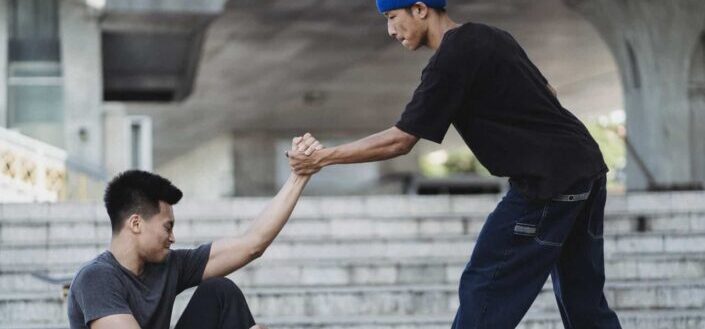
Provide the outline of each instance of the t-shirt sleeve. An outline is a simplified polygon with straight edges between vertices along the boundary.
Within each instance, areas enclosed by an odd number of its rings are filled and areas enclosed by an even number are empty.
[[[178,277],[177,294],[188,288],[196,286],[201,283],[202,277],[210,255],[211,243],[204,244],[194,249],[179,249],[173,251],[178,272]]]
[[[437,143],[441,143],[458,110],[462,105],[464,94],[464,89],[458,79],[436,68],[426,68],[422,74],[421,84],[415,90],[412,100],[407,106],[396,126],[401,130],[417,137],[426,139]]]
[[[420,84],[415,91],[411,100],[397,123],[396,127],[405,132],[437,143],[441,143],[455,116],[461,109],[471,88],[471,84],[475,81],[478,69],[482,64],[487,51],[481,50],[486,48],[475,46],[477,40],[465,38],[456,33],[447,37],[422,73]]]
[[[119,278],[109,267],[104,267],[100,265],[95,265],[86,268],[79,272],[71,285],[71,293],[72,297],[80,308],[84,317],[84,324],[89,327],[90,322],[110,315],[123,314],[132,314],[128,302],[127,292]]]

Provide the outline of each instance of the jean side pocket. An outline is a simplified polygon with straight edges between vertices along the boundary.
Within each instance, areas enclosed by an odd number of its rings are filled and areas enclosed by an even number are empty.
[[[536,240],[539,244],[558,247],[562,246],[569,235],[580,211],[584,205],[585,201],[566,202],[556,201],[550,201],[546,209],[546,213],[539,224]]]
[[[539,224],[546,213],[548,205],[546,202],[527,202],[523,213],[516,221],[514,228],[514,235],[524,237],[533,238],[537,236]]]

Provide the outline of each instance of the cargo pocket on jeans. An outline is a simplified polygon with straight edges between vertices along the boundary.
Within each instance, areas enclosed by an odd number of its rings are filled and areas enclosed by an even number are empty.
[[[548,202],[527,202],[525,208],[524,212],[516,221],[514,229],[514,235],[520,237],[534,238],[537,236],[539,224],[546,213],[548,206]]]
[[[570,233],[578,215],[583,208],[590,194],[589,190],[585,193],[560,195],[550,201],[538,202],[528,202],[526,206],[526,210],[522,216],[517,219],[514,229],[514,235],[518,237],[524,237],[531,238],[540,245],[559,247],[564,243]]]
[[[564,243],[571,231],[576,221],[577,217],[583,209],[590,195],[590,186],[587,191],[575,194],[566,194],[557,196],[550,201],[543,219],[539,224],[536,240],[539,244],[559,247]]]

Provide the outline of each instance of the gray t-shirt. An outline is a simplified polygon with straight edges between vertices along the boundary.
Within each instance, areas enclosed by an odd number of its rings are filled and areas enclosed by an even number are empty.
[[[143,273],[138,277],[121,265],[109,251],[105,251],[80,269],[73,279],[68,296],[68,315],[71,329],[81,329],[88,328],[91,321],[110,315],[119,314],[132,314],[141,328],[160,329],[168,329],[174,302],[177,295],[184,290],[200,284],[210,253],[211,244],[205,244],[194,249],[172,250],[163,263],[146,263]]]

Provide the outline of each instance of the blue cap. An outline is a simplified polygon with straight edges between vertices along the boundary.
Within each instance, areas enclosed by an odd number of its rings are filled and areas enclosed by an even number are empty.
[[[380,13],[384,13],[393,10],[397,9],[410,7],[417,2],[421,2],[425,4],[429,7],[438,9],[446,7],[446,0],[376,0],[377,6]]]

